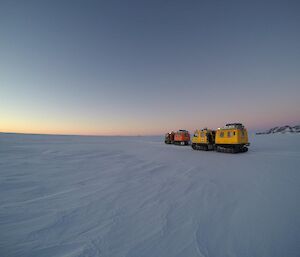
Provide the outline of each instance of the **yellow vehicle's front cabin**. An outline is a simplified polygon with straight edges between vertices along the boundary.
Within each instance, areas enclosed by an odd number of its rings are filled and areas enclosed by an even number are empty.
[[[215,144],[217,148],[217,151],[234,152],[244,152],[248,150],[246,146],[250,145],[249,144],[248,139],[248,135],[247,131],[241,123],[234,123],[232,124],[226,124],[226,126],[222,128],[221,128],[216,131]]]
[[[213,150],[214,146],[215,138],[215,131],[208,129],[203,129],[201,130],[196,130],[193,136],[192,141],[192,148],[195,150]]]

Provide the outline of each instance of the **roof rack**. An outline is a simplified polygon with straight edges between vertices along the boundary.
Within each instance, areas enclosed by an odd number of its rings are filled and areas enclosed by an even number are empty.
[[[245,127],[241,124],[243,123],[230,123],[226,124],[224,128],[238,128],[242,129]]]

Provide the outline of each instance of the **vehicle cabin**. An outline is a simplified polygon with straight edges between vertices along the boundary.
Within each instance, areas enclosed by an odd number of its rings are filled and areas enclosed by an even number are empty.
[[[218,145],[246,145],[249,143],[248,140],[248,136],[247,131],[242,124],[238,123],[234,123],[232,124],[226,124],[226,126],[222,128],[220,128],[216,131],[215,144]]]
[[[215,131],[206,128],[201,130],[196,130],[193,136],[192,141],[192,148],[195,150],[205,150],[203,151],[213,150],[214,148],[215,135]]]
[[[194,134],[192,139],[192,143],[197,144],[214,144],[215,138],[215,131],[206,128],[201,130],[196,130]]]

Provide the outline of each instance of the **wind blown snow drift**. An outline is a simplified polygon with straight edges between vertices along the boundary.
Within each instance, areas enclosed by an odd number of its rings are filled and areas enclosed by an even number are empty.
[[[231,256],[244,257],[265,256],[280,257],[284,256],[295,257],[300,254],[300,209],[299,205],[300,187],[300,135],[272,135],[264,137],[250,137],[251,147],[246,154],[232,155],[214,152],[204,152],[194,151],[189,147],[182,147],[165,145],[161,137],[91,137],[0,134],[0,256],[110,256],[114,257],[123,256],[131,257],[152,256]]]

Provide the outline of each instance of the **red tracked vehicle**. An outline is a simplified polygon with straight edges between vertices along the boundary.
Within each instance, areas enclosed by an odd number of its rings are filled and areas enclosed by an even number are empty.
[[[188,131],[186,130],[180,130],[176,132],[175,131],[174,140],[174,144],[179,145],[189,145],[190,141],[190,135]]]

